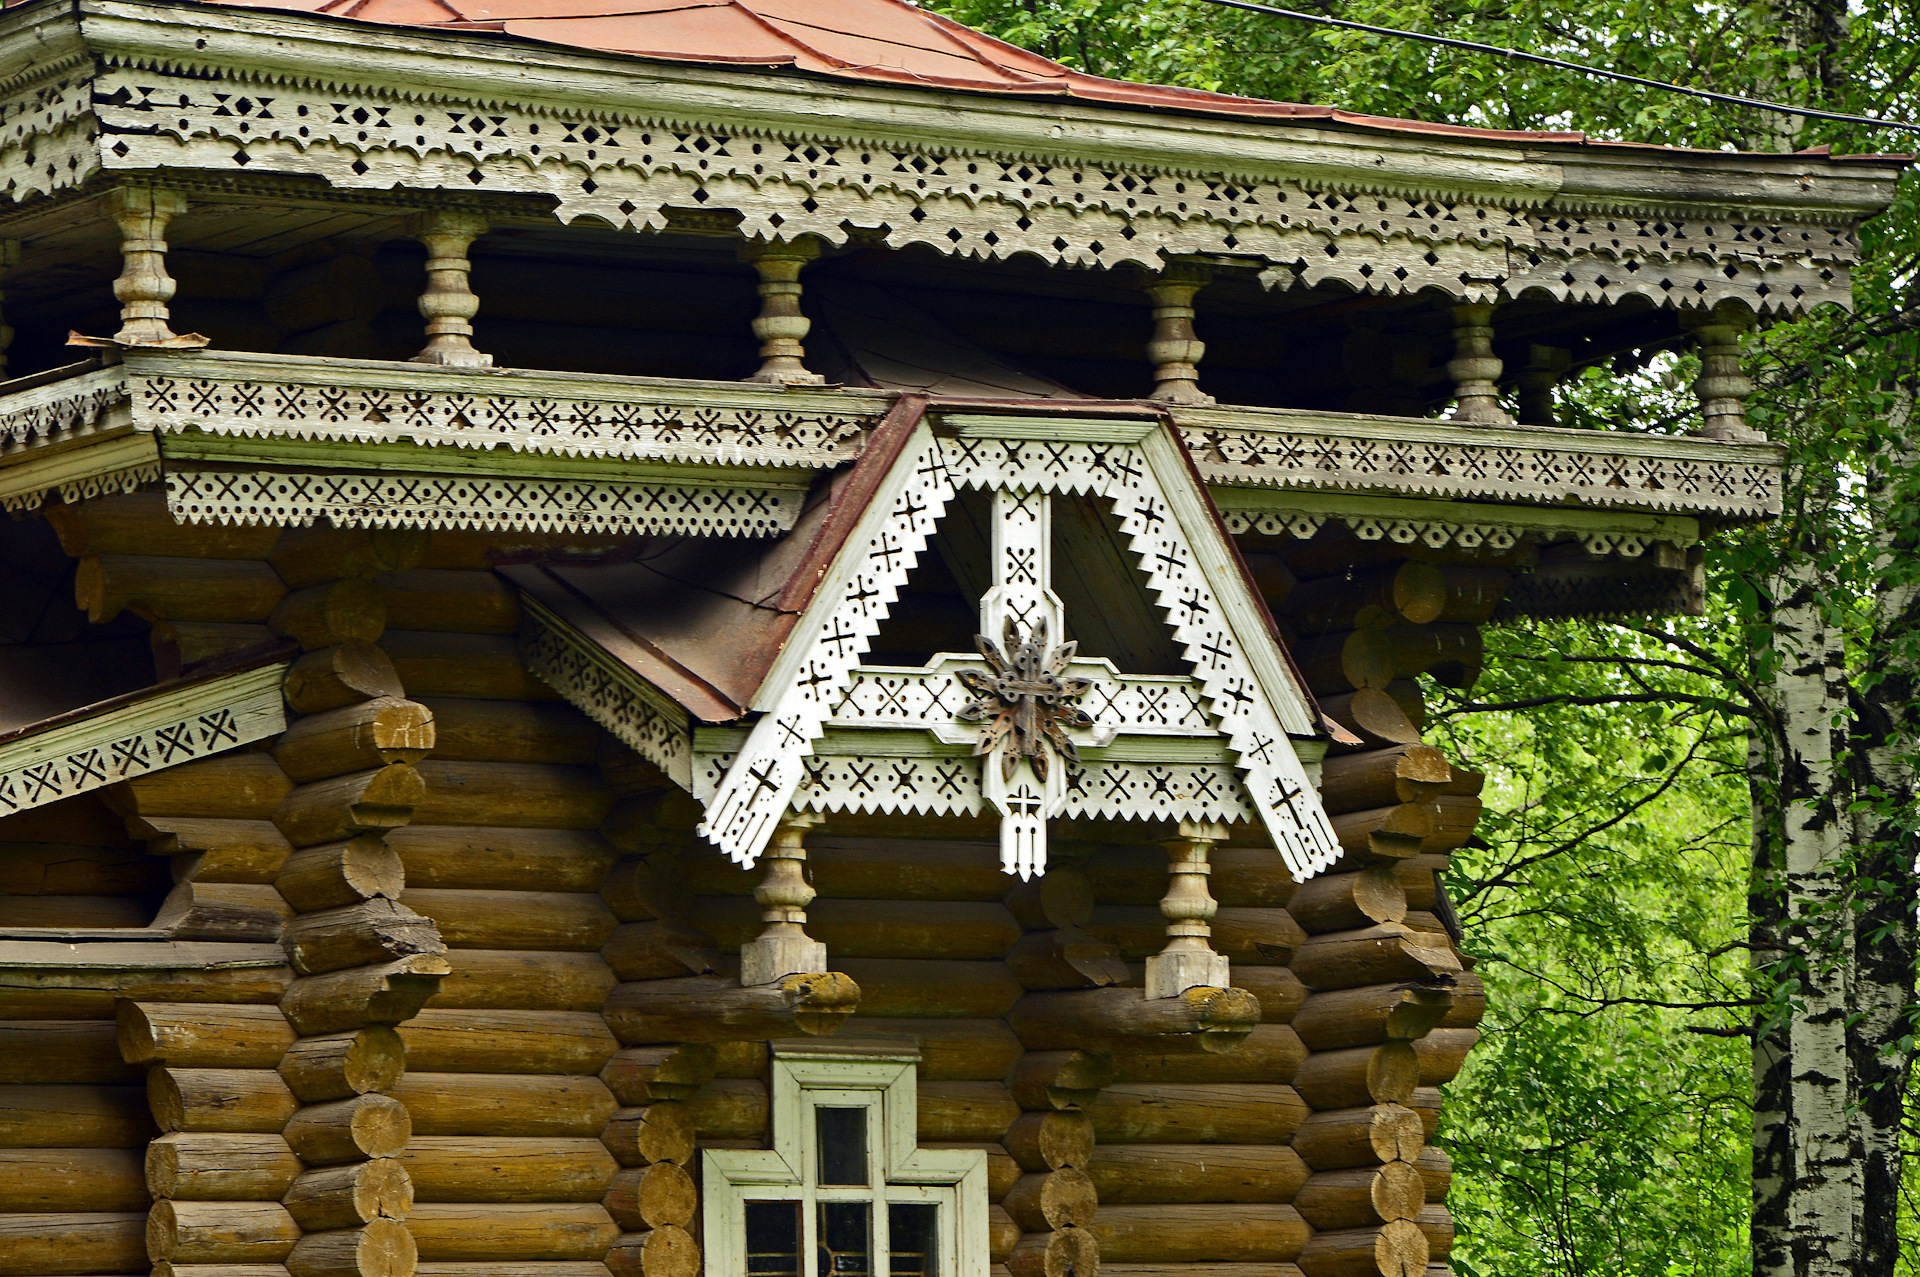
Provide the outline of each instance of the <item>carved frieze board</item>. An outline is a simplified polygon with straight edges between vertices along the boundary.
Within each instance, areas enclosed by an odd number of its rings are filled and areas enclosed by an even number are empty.
[[[162,769],[230,750],[276,734],[286,728],[281,686],[288,665],[282,660],[198,681],[136,693],[102,705],[76,711],[42,726],[25,727],[0,739],[0,815],[29,809]]]

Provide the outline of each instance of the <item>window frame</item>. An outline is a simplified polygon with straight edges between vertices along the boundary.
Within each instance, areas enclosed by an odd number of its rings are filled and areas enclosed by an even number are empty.
[[[940,1277],[986,1277],[989,1269],[987,1154],[983,1149],[922,1149],[917,1140],[917,1049],[900,1045],[865,1049],[853,1043],[773,1043],[770,1083],[772,1148],[763,1150],[709,1149],[702,1152],[705,1271],[713,1277],[746,1277],[745,1203],[751,1200],[800,1201],[802,1277],[832,1277],[817,1272],[818,1204],[823,1201],[856,1200],[874,1203],[870,1237],[876,1275],[889,1262],[887,1204],[929,1202],[941,1207],[938,1246]],[[814,1107],[867,1108],[868,1186],[819,1186]]]

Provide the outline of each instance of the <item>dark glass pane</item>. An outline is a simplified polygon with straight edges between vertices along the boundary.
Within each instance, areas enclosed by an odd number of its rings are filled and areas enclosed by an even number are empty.
[[[937,1206],[929,1203],[896,1203],[889,1206],[890,1277],[938,1277],[938,1259]]]
[[[867,1110],[863,1108],[816,1107],[818,1150],[818,1184],[839,1186],[868,1184],[867,1129]]]
[[[819,1205],[819,1238],[818,1277],[873,1277],[871,1237],[870,1205],[866,1202],[824,1202]]]
[[[802,1277],[800,1202],[749,1201],[744,1203],[747,1246],[747,1273],[752,1277]]]

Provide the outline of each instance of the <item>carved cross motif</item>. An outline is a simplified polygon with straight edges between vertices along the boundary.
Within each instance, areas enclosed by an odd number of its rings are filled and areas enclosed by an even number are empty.
[[[1093,719],[1073,702],[1093,687],[1092,679],[1064,675],[1077,650],[1077,641],[1050,648],[1047,622],[1043,618],[1023,641],[1018,623],[1008,618],[1003,629],[1005,652],[984,634],[974,639],[990,670],[958,670],[957,678],[976,697],[957,716],[964,721],[985,723],[973,753],[983,756],[1001,748],[1002,778],[1010,782],[1021,758],[1029,759],[1036,779],[1048,780],[1052,751],[1078,763],[1077,749],[1064,729],[1092,727]]]

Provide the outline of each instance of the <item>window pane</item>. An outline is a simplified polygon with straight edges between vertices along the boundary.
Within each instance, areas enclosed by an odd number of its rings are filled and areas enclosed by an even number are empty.
[[[819,1240],[818,1277],[872,1277],[873,1270],[870,1237],[870,1204],[866,1202],[824,1202],[819,1204]]]
[[[894,1203],[889,1206],[890,1277],[939,1277],[938,1262],[937,1206],[929,1203]]]
[[[802,1277],[800,1202],[749,1201],[744,1203],[747,1246],[747,1273],[753,1277]]]
[[[867,1125],[867,1109],[825,1107],[815,1108],[818,1149],[818,1183],[825,1185],[864,1185],[868,1184]]]

